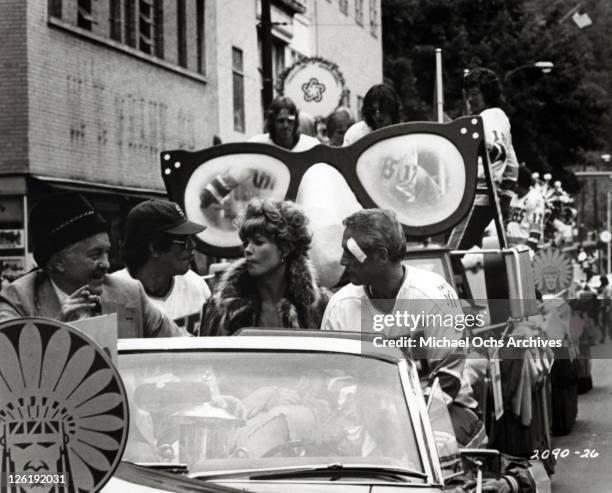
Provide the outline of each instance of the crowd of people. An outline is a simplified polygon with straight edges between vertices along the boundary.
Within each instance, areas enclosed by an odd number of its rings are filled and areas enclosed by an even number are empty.
[[[30,219],[34,255],[39,267],[10,284],[0,293],[0,321],[27,316],[42,316],[68,322],[101,314],[118,313],[118,337],[138,337],[231,335],[243,327],[274,327],[353,331],[361,328],[359,304],[366,303],[370,311],[381,313],[392,311],[397,299],[432,299],[434,311],[460,310],[454,289],[438,275],[401,264],[405,243],[402,228],[392,211],[376,209],[361,210],[347,217],[341,247],[344,253],[338,261],[345,269],[349,283],[334,294],[319,286],[308,253],[311,242],[307,216],[292,202],[255,199],[250,203],[239,232],[244,244],[244,257],[232,263],[222,276],[212,295],[203,279],[190,269],[194,251],[193,235],[205,228],[188,220],[177,204],[162,200],[149,200],[138,205],[129,213],[123,247],[127,268],[109,274],[109,247],[108,224],[86,199],[78,194],[70,193],[42,200],[32,211]],[[460,393],[463,361],[456,350],[429,354],[429,383],[438,377],[451,402]],[[450,327],[427,328],[456,339],[459,333]]]
[[[362,208],[338,171],[323,163],[307,170],[295,202],[252,199],[238,229],[244,250],[243,258],[233,261],[221,276],[212,291],[200,275],[191,270],[194,258],[194,237],[206,228],[189,220],[177,204],[164,200],[148,200],[136,206],[128,215],[122,248],[126,268],[109,274],[109,224],[81,194],[69,193],[45,198],[33,207],[29,220],[33,253],[38,267],[3,288],[0,294],[0,321],[29,316],[42,316],[66,322],[117,312],[119,338],[232,335],[244,327],[294,328],[336,331],[360,331],[364,311],[371,315],[392,313],[400,300],[428,300],[431,313],[460,313],[461,309],[456,291],[439,275],[402,264],[407,241],[394,211]],[[291,151],[304,151],[323,141],[332,146],[349,145],[373,131],[400,122],[400,99],[391,87],[381,83],[368,90],[363,102],[363,120],[355,123],[349,109],[340,108],[311,126],[312,137],[300,131],[300,125],[308,128],[294,102],[285,96],[275,99],[267,113],[266,132],[249,140],[276,145]],[[471,113],[480,113],[484,120],[493,177],[502,198],[504,217],[512,219],[512,200],[521,198],[514,189],[521,184],[518,164],[512,148],[508,118],[498,106],[501,102],[498,82],[483,68],[466,75],[465,90]],[[462,446],[481,446],[485,437],[477,405],[464,374],[465,349],[447,347],[426,352],[421,376],[425,389],[438,380],[450,409],[457,440]],[[206,201],[223,200],[238,180],[227,174],[206,188]],[[425,335],[456,340],[463,335],[450,326],[424,326]],[[482,206],[483,229],[492,219],[489,207]],[[322,243],[318,234],[331,224],[333,231]],[[315,255],[325,268],[316,271],[311,260]],[[334,293],[321,285],[320,278],[327,276]],[[510,481],[500,481],[498,491],[509,491]],[[329,249],[331,237],[337,243]]]

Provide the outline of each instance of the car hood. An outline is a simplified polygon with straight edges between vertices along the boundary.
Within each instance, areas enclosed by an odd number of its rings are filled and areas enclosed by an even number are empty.
[[[239,489],[221,485],[211,482],[205,482],[172,473],[150,469],[126,462],[121,462],[114,475],[102,489],[100,493],[165,493],[169,492],[192,493],[243,493],[252,491],[248,485],[244,485]]]

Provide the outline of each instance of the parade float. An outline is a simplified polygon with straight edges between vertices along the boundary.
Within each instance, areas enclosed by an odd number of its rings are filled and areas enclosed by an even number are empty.
[[[307,484],[311,491],[413,490],[448,491],[488,474],[508,476],[525,483],[525,491],[549,491],[550,482],[541,461],[550,463],[549,400],[550,347],[564,341],[548,335],[533,322],[538,313],[534,278],[528,249],[507,246],[494,187],[477,188],[477,161],[487,163],[481,119],[467,116],[448,124],[424,123],[400,124],[374,132],[347,148],[317,147],[298,154],[262,143],[226,144],[196,152],[166,151],[161,154],[162,172],[170,197],[183,207],[188,217],[209,227],[196,238],[199,250],[212,257],[231,258],[241,254],[238,227],[247,202],[254,197],[296,198],[306,173],[322,163],[335,171],[362,206],[390,208],[396,212],[409,242],[404,262],[442,275],[459,293],[464,313],[484,322],[477,327],[465,327],[465,343],[472,349],[465,363],[480,401],[489,437],[489,448],[459,450],[444,398],[434,384],[424,397],[417,374],[428,364],[416,354],[407,360],[402,349],[372,347],[367,328],[361,327],[363,337],[313,331],[302,333],[245,331],[237,336],[216,338],[124,340],[106,350],[75,329],[47,320],[16,320],[0,327],[2,357],[0,390],[12,405],[0,408],[4,433],[3,470],[22,476],[19,465],[35,458],[27,449],[52,443],[61,461],[46,465],[44,479],[26,476],[25,489],[41,488],[41,481],[60,481],[59,473],[68,473],[60,490],[110,491],[238,491],[281,491]],[[469,219],[479,195],[493,208],[497,245],[481,249],[482,265],[469,265],[470,252],[453,249],[453,230],[469,231]],[[264,416],[250,416],[243,412],[257,386],[274,389],[280,385],[307,392],[303,401],[267,406]],[[328,430],[312,425],[317,419],[335,416],[327,408],[340,413]],[[392,441],[398,423],[397,429],[412,433],[409,441]],[[558,287],[560,281],[543,268],[548,285]],[[330,241],[343,227],[324,231]],[[260,375],[257,385],[242,381]],[[267,364],[257,366],[264,351]],[[381,404],[372,416],[371,403]],[[47,426],[49,406],[54,417]]]
[[[318,235],[324,237],[323,250],[341,255],[342,218],[337,216],[342,198],[350,194],[365,208],[376,207],[395,210],[409,243],[404,262],[440,274],[458,292],[465,314],[481,315],[486,323],[467,331],[466,339],[473,342],[466,366],[482,408],[491,447],[502,452],[529,458],[552,448],[550,435],[551,409],[550,373],[554,358],[551,348],[563,345],[564,334],[548,335],[543,327],[541,309],[537,299],[532,261],[533,251],[521,245],[510,246],[497,195],[490,176],[481,119],[471,115],[446,124],[420,122],[395,125],[373,132],[345,149],[319,145],[305,152],[295,153],[264,144],[246,143],[226,144],[194,152],[178,150],[161,153],[162,173],[170,198],[181,205],[190,219],[207,225],[209,229],[198,235],[198,248],[209,256],[232,259],[241,254],[238,227],[248,201],[254,197],[297,200],[303,199],[305,178],[317,167],[326,166],[342,178],[336,196],[325,190],[329,183],[307,189],[320,203],[320,214],[335,220],[322,228],[320,218],[314,218],[313,236],[316,248]],[[479,250],[457,248],[462,238],[473,234],[470,218],[476,207],[487,207],[492,220],[492,235]],[[312,256],[322,278],[335,281],[340,275],[329,275],[329,263],[321,260],[316,251]],[[478,162],[486,164],[484,180],[477,181]],[[553,471],[552,460],[544,453],[548,473]],[[507,354],[499,347],[515,345]]]

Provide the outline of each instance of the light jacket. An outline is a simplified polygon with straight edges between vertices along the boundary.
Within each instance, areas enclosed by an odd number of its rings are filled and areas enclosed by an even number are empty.
[[[106,275],[103,282],[103,290],[100,297],[101,305],[101,314],[117,313],[119,338],[164,337],[188,335],[186,331],[179,328],[156,308],[148,299],[141,282],[114,278]],[[59,300],[48,275],[43,270],[35,270],[21,277],[3,289],[0,293],[0,322],[23,317],[43,317],[55,319],[61,308]]]

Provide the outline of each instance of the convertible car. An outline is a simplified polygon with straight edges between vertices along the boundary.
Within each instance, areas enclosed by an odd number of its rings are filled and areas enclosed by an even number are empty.
[[[458,451],[451,433],[438,432],[434,437],[415,367],[404,359],[398,350],[374,348],[371,343],[349,338],[296,336],[290,337],[278,335],[185,339],[144,339],[119,341],[118,365],[130,406],[130,430],[121,465],[103,491],[130,491],[136,486],[163,491],[251,491],[255,492],[318,491],[359,492],[408,491],[431,492],[443,490],[443,473],[436,442],[447,449],[446,464],[458,464],[453,455]]]
[[[490,450],[460,451],[439,386],[434,382],[425,403],[415,365],[394,348],[378,348],[354,335],[303,331],[248,330],[234,337],[119,340],[117,358],[74,327],[46,319],[24,318],[0,324],[0,474],[4,479],[3,491],[206,492],[210,493],[255,492],[358,492],[441,491],[464,492],[467,480],[483,474],[504,470],[504,477],[490,477],[484,481],[505,481],[509,475],[524,485],[512,491],[536,492],[526,461],[509,460]],[[497,461],[502,467],[483,465]]]

